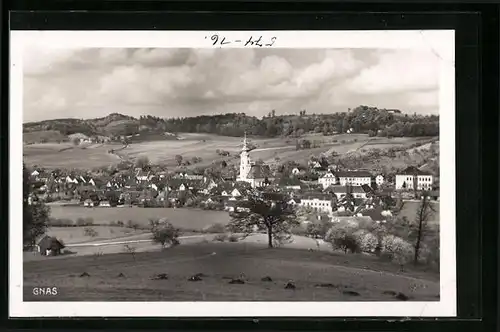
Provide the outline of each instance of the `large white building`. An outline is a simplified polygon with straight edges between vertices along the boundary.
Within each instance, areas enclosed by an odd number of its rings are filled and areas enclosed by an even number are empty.
[[[430,173],[422,171],[415,167],[411,166],[400,173],[396,174],[395,181],[395,189],[400,190],[431,190],[433,183],[433,177]]]
[[[308,207],[313,209],[319,211],[330,213],[333,211],[333,207],[332,198],[327,195],[321,194],[309,194],[304,196],[303,196],[298,204],[303,207]]]
[[[318,182],[323,188],[324,189],[330,186],[330,185],[334,185],[337,184],[337,178],[332,172],[328,172],[322,176],[318,178]]]
[[[274,179],[273,175],[269,166],[264,164],[255,164],[251,159],[249,154],[250,150],[248,147],[246,133],[245,134],[243,144],[242,151],[240,155],[240,167],[239,174],[236,181],[246,182],[250,184],[252,188],[261,187],[265,186],[271,183]]]
[[[369,172],[365,171],[340,171],[342,172],[338,172],[335,174],[339,179],[339,181],[340,185],[344,186],[348,185],[357,186],[362,186],[363,184],[370,185],[371,185],[371,182],[372,176]]]

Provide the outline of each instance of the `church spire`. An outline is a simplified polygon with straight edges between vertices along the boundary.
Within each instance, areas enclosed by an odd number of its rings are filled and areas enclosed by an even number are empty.
[[[244,137],[242,151],[248,151],[247,142],[246,129],[244,133]]]

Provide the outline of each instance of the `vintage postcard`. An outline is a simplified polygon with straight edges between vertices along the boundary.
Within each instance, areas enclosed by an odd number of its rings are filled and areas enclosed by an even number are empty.
[[[10,140],[10,317],[164,316],[168,317],[305,316],[451,317],[456,315],[455,224],[455,91],[454,30],[420,31],[21,31],[11,31]]]

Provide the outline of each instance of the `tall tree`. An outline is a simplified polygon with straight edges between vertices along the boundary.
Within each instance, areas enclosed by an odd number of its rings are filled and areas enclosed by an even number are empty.
[[[144,171],[148,170],[149,166],[150,166],[150,162],[148,157],[146,156],[142,156],[138,158],[137,159],[135,162],[135,167],[140,168]]]
[[[231,232],[244,233],[246,237],[256,230],[266,231],[268,239],[268,248],[274,248],[274,241],[290,240],[291,235],[290,230],[294,227],[300,225],[293,207],[289,205],[284,196],[274,193],[271,194],[258,191],[252,194],[246,202],[242,204],[241,208],[246,208],[246,210],[238,210],[231,215],[231,220],[227,227]]]
[[[418,264],[419,256],[421,248],[421,244],[425,236],[426,231],[428,222],[433,212],[436,212],[434,208],[431,204],[428,198],[429,193],[425,191],[422,194],[422,198],[417,211],[416,218],[415,227],[410,231],[416,235],[414,235],[415,239],[414,250],[414,265]]]
[[[35,197],[33,191],[33,186],[30,179],[30,174],[23,162],[23,244],[29,246],[35,246],[37,237],[44,234],[48,225],[50,210],[48,206],[39,201],[32,199]]]

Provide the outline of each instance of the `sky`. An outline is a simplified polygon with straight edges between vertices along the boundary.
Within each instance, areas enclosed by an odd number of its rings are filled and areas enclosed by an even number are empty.
[[[62,118],[90,118],[103,117],[111,113],[120,113],[133,116],[152,115],[166,118],[229,113],[240,113],[260,117],[274,109],[277,114],[295,114],[304,109],[309,113],[328,113],[343,112],[360,105],[399,109],[405,113],[438,114],[439,60],[433,51],[427,50],[342,49],[185,49],[162,48],[146,49],[116,48],[59,49],[49,48],[37,49],[26,48],[23,57],[23,122]]]

